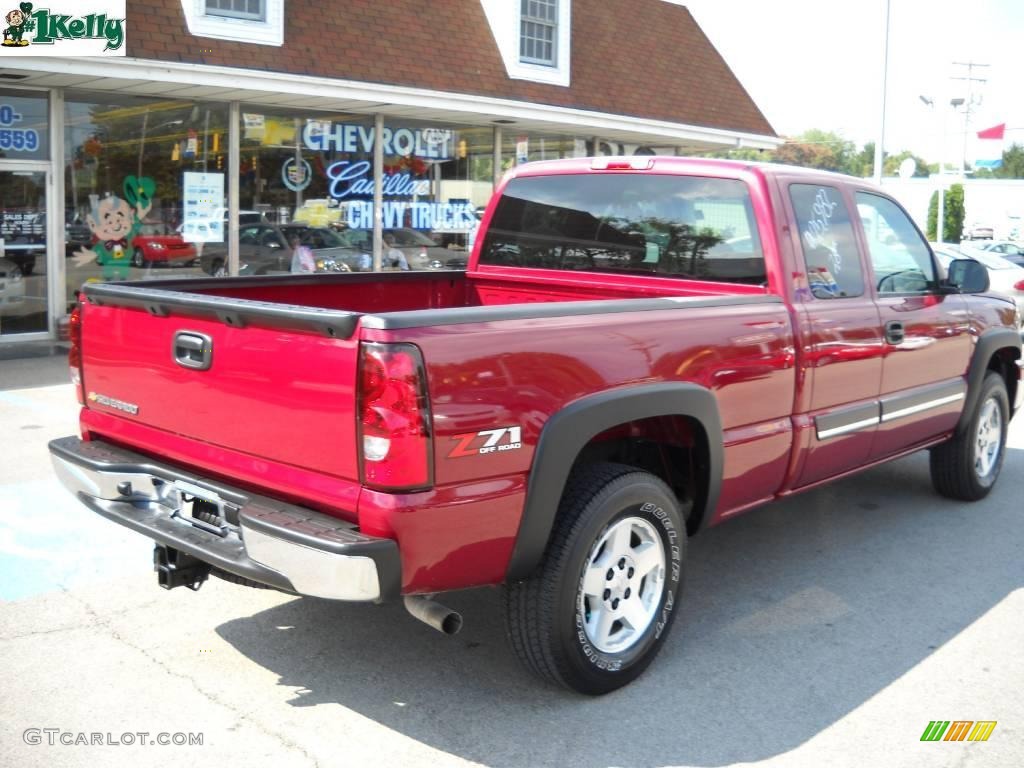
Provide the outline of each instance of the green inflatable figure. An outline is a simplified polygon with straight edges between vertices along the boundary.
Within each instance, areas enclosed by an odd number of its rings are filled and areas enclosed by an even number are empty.
[[[123,183],[124,199],[113,195],[93,201],[92,211],[86,220],[94,239],[91,249],[81,249],[78,253],[80,259],[75,262],[80,265],[95,260],[102,268],[103,280],[124,280],[130,278],[132,241],[141,230],[143,221],[151,208],[156,185],[148,176],[140,179],[130,175]]]
[[[3,33],[3,46],[12,47],[16,46],[20,47],[29,45],[29,41],[23,39],[24,33],[34,28],[34,23],[31,19],[32,3],[23,1],[18,9],[12,10],[6,14],[5,19],[9,26]]]

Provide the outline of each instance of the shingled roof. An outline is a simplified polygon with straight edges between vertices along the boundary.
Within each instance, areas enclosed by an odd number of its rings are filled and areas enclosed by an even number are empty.
[[[285,43],[281,48],[193,37],[188,32],[180,0],[128,0],[127,54],[138,58],[226,66],[461,93],[579,109],[773,137],[771,126],[686,8],[659,0],[572,0],[571,86],[563,87],[509,78],[479,0],[352,0],[327,4],[312,0],[286,0]]]

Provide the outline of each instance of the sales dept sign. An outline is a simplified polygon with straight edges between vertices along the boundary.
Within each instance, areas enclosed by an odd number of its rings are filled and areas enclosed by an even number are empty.
[[[46,4],[6,0],[12,8],[2,12],[3,41],[0,47],[0,56],[22,55],[27,56],[125,56],[126,25],[125,0],[42,0]]]

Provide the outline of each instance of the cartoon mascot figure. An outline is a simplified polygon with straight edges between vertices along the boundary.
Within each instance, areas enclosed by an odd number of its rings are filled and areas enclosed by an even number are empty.
[[[86,219],[94,241],[91,249],[80,249],[76,255],[75,264],[81,266],[94,260],[102,267],[102,275],[105,280],[125,280],[130,276],[132,241],[142,228],[142,223],[152,206],[155,184],[151,178],[146,177],[139,179],[131,175],[123,183],[124,199],[112,194],[102,199],[93,195],[91,212]]]
[[[31,19],[32,3],[23,2],[18,9],[12,10],[6,14],[5,19],[9,26],[3,31],[3,46],[10,47],[21,47],[29,45],[29,41],[23,39],[24,32],[33,30],[34,23]]]

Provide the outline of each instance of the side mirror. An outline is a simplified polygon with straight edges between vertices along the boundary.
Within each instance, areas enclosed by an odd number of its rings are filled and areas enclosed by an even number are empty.
[[[984,292],[989,290],[990,282],[988,270],[978,261],[969,259],[955,259],[949,264],[948,271],[947,284],[958,292],[971,294]]]

